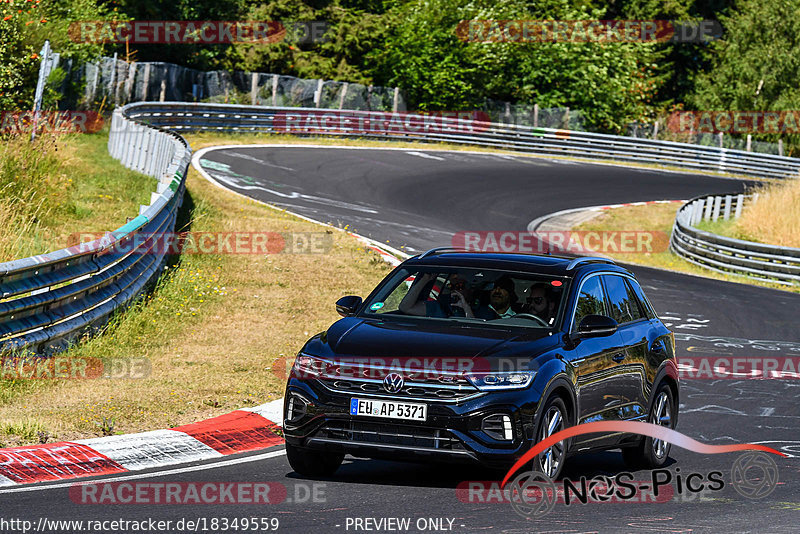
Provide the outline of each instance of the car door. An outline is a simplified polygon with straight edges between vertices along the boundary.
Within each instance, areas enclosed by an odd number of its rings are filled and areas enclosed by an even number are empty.
[[[623,344],[619,332],[608,336],[583,338],[575,341],[566,355],[574,369],[577,377],[576,391],[578,403],[578,423],[613,420],[619,420],[618,401],[616,396],[617,384],[616,370],[617,362],[625,357]],[[572,318],[570,332],[575,335],[582,318],[590,314],[608,315],[608,308],[600,275],[590,275],[581,282]],[[576,439],[577,450],[604,446],[616,440],[616,436],[590,434]]]
[[[616,405],[618,412],[616,418],[623,420],[634,420],[646,417],[646,390],[647,379],[646,375],[649,332],[652,326],[644,310],[642,310],[635,294],[624,276],[613,274],[604,274],[602,278],[606,293],[609,315],[619,323],[618,331],[624,350],[624,358],[616,362],[614,394],[617,398]]]

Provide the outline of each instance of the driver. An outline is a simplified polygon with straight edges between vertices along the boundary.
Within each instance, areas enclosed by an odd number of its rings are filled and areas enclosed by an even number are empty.
[[[547,284],[543,283],[536,283],[530,287],[530,295],[527,300],[527,306],[526,311],[537,316],[549,324],[553,314],[554,303],[550,297],[550,290]]]

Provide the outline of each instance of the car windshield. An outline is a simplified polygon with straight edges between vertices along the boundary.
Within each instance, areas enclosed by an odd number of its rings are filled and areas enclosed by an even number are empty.
[[[443,319],[470,322],[490,322],[498,325],[549,328],[554,326],[563,305],[566,281],[563,277],[544,276],[531,273],[509,272],[492,269],[484,269],[445,267],[422,267],[418,269],[402,269],[395,273],[365,305],[365,314],[387,316],[414,316],[432,319]]]

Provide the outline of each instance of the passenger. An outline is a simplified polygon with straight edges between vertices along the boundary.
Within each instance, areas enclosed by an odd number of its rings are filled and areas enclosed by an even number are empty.
[[[478,318],[488,320],[511,317],[517,314],[511,309],[517,298],[514,280],[506,275],[504,275],[495,281],[489,295],[489,304],[480,307],[474,314]]]
[[[407,315],[439,317],[441,315],[430,315],[437,311],[429,306],[429,302],[438,308],[438,302],[419,299],[424,291],[430,292],[431,282],[435,280],[436,276],[433,272],[424,274],[418,274],[415,282],[398,305],[398,309],[403,313]],[[441,316],[444,316],[443,311]]]
[[[439,318],[447,318],[453,316],[466,317],[470,318],[474,317],[472,307],[467,303],[471,296],[471,291],[464,279],[457,274],[452,275],[448,281],[446,287],[449,291],[448,295],[442,294],[437,300],[420,299],[424,292],[430,293],[431,283],[436,277],[435,273],[427,273],[419,276],[419,281],[415,283],[402,300],[398,307],[403,314]]]
[[[468,285],[467,281],[458,274],[454,274],[448,281],[448,288],[450,291],[450,301],[449,305],[452,316],[474,318],[472,307],[469,303],[473,300],[472,288]]]
[[[553,316],[554,308],[554,303],[550,296],[550,289],[548,285],[544,283],[536,283],[530,287],[530,294],[527,300],[527,307],[526,312],[537,316],[549,324]]]

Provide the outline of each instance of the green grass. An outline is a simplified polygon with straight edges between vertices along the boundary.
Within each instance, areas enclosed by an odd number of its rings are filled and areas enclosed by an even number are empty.
[[[5,139],[3,148],[0,152],[0,227],[4,230],[0,235],[0,261],[7,261],[64,248],[73,244],[69,239],[80,233],[98,233],[113,230],[138,214],[139,204],[149,204],[150,194],[156,187],[155,179],[124,168],[107,153],[108,132],[95,134],[56,136],[42,136],[33,144],[22,138]]]
[[[718,219],[717,221],[708,221],[702,220],[694,226],[698,229],[719,235],[740,239],[744,239],[744,237],[738,233],[736,226],[736,221],[733,219],[726,220],[722,219]]]
[[[0,421],[0,446],[6,446],[20,444],[46,442],[50,436],[42,422],[34,418],[24,418],[16,421]]]

